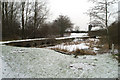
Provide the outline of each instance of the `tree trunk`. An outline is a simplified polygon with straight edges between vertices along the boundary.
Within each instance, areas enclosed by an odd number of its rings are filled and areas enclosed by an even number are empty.
[[[22,39],[24,39],[24,12],[25,2],[22,2]]]
[[[4,22],[3,24],[4,20],[4,14],[5,16],[4,9],[4,2],[2,2],[2,26],[4,26]]]
[[[11,25],[12,29],[11,28],[11,33],[14,34],[13,22],[13,8],[14,2],[12,2],[11,7],[11,19],[10,17],[11,21]]]
[[[106,21],[105,22],[107,31],[107,35],[108,41],[109,49],[111,49],[110,40],[108,27],[108,5],[107,0],[105,0],[105,4],[106,14]]]
[[[5,2],[5,10],[6,20],[6,24],[8,24],[8,31],[9,29],[8,18],[8,4],[9,3]]]
[[[36,28],[37,16],[37,2],[35,2],[35,6],[34,15],[34,32],[33,36],[35,39],[36,32]]]

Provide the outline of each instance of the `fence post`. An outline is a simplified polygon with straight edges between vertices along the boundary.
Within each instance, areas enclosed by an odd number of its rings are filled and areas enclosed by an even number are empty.
[[[114,52],[114,44],[112,44],[112,55]]]

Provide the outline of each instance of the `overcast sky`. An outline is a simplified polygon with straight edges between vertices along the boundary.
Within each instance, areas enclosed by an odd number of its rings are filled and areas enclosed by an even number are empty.
[[[88,9],[93,6],[93,4],[89,2],[87,1],[89,0],[48,0],[49,7],[50,9],[50,13],[49,20],[51,21],[55,19],[60,15],[68,15],[66,16],[70,17],[71,21],[73,22],[75,26],[79,26],[80,28],[80,30],[87,30],[88,29],[89,17],[89,16],[84,13],[87,12]]]
[[[54,20],[55,19],[60,15],[68,15],[66,16],[70,17],[71,21],[73,22],[75,26],[80,26],[80,30],[86,30],[88,25],[87,23],[89,23],[89,16],[88,16],[84,13],[93,5],[89,3],[88,0],[48,0],[49,1],[50,11],[50,15],[51,13],[50,18],[50,20]]]

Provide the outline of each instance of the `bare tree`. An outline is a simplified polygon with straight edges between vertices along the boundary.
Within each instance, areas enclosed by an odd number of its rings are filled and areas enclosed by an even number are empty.
[[[25,18],[26,18],[25,21],[25,25],[26,27],[28,22],[30,11],[31,13],[31,9],[29,9],[29,7],[30,3],[28,2],[26,2],[25,8],[26,6]]]
[[[8,18],[8,2],[5,2],[5,16],[6,22],[8,25],[8,29],[9,31],[9,27]]]
[[[35,4],[34,15],[34,39],[35,37],[36,33],[35,35],[36,30],[36,26],[37,22],[36,24],[37,20],[37,8],[38,2],[36,0]]]
[[[4,8],[5,3],[3,1],[2,3],[2,25],[5,25],[3,24],[5,17],[4,19],[5,15]]]
[[[11,36],[11,38],[16,35],[18,34],[15,34],[19,32],[17,30],[19,29],[19,25],[16,12],[17,12],[20,7],[18,7],[18,3],[16,6],[15,3],[16,2],[2,2],[2,29],[3,37],[10,38]]]
[[[34,36],[33,36],[35,39],[36,32],[39,30],[37,29],[41,29],[39,28],[43,26],[40,25],[44,24],[44,21],[48,18],[46,16],[48,15],[48,11],[46,6],[46,2],[40,1],[39,2],[36,0],[34,6]]]
[[[11,5],[11,18],[10,16],[11,20],[11,24],[13,21],[13,12],[14,12],[13,8],[14,2],[12,2]]]
[[[25,2],[22,2],[22,20],[21,18],[22,22],[21,20],[22,24],[22,38],[23,40],[25,36],[24,31],[24,26],[25,28],[24,23],[24,14]]]
[[[65,30],[72,27],[73,24],[71,22],[69,18],[69,17],[61,15],[55,20],[56,24],[56,27],[57,25],[60,31],[59,32],[61,37],[65,36],[64,35]]]
[[[48,16],[47,16],[49,11],[48,10],[45,2],[41,0],[38,1],[36,0],[36,2],[27,2],[27,1],[19,3],[17,2],[2,2],[1,6],[2,8],[2,22],[3,30],[2,32],[4,37],[11,39],[13,39],[9,37],[13,36],[14,37],[19,36],[19,38],[23,37],[21,38],[29,37],[29,35],[30,35],[34,36],[30,38],[34,38],[33,37],[35,38],[37,36],[35,36],[36,34],[35,33],[39,31],[40,27],[42,27],[41,25],[45,23],[45,19],[46,20]]]
[[[88,0],[91,1],[96,4],[91,10],[90,8],[89,15],[93,17],[94,19],[95,20],[91,21],[91,25],[94,21],[95,23],[93,24],[99,24],[99,26],[104,27],[107,31],[107,33],[109,46],[110,49],[110,45],[109,34],[108,28],[109,16],[113,13],[110,13],[109,9],[108,11],[108,7],[112,4],[115,4],[118,0]]]

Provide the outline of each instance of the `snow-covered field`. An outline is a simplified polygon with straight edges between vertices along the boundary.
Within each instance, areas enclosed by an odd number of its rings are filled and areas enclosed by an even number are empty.
[[[78,58],[74,58],[73,55],[67,55],[61,54],[52,50],[40,48],[22,48],[3,45],[0,45],[0,49],[2,46],[2,78],[117,78],[118,76],[118,63],[116,59],[114,59],[110,53],[108,54],[98,54],[94,56],[90,55],[78,56]]]

